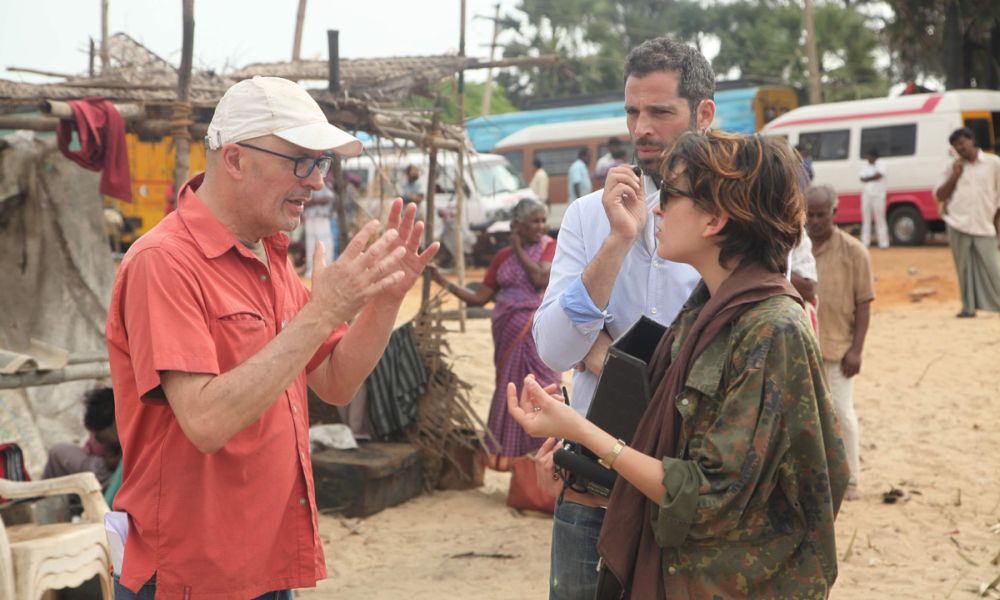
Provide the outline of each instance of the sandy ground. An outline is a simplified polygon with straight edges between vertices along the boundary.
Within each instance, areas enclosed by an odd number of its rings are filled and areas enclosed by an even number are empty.
[[[911,598],[974,598],[979,584],[992,581],[1000,572],[1000,378],[995,371],[1000,340],[1000,317],[982,313],[975,319],[954,319],[959,307],[951,258],[946,246],[873,251],[878,297],[855,395],[862,431],[862,499],[843,506],[837,524],[840,573],[832,599]],[[330,577],[316,589],[299,591],[300,598],[336,598],[341,600],[422,599],[530,599],[547,597],[550,521],[547,517],[513,511],[505,506],[508,475],[488,471],[485,486],[476,490],[440,492],[422,496],[363,520],[323,515],[321,525]],[[475,405],[485,419],[493,386],[492,347],[487,319],[468,320],[467,332],[450,334],[457,371],[474,386]],[[915,304],[907,294],[918,288],[932,288],[936,293]],[[904,493],[897,503],[883,503],[883,493],[895,488]],[[471,281],[481,277],[481,271],[469,272]],[[416,298],[403,311],[415,310]]]

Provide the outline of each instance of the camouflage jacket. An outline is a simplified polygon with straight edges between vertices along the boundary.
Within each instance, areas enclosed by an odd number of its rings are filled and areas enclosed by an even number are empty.
[[[665,497],[651,512],[652,526],[661,551],[664,586],[668,599],[763,598],[798,599],[825,598],[837,576],[834,521],[847,484],[849,471],[830,393],[824,379],[822,357],[804,311],[788,296],[778,296],[758,303],[725,328],[695,361],[675,404],[683,419],[679,443],[681,458],[663,458]],[[675,321],[674,358],[708,296],[695,293]]]

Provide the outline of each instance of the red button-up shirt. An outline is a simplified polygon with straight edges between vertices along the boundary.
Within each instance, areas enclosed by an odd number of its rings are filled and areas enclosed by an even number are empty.
[[[120,583],[135,591],[155,574],[158,598],[211,598],[244,600],[273,590],[312,586],[327,575],[318,529],[312,469],[309,454],[306,371],[256,421],[235,435],[216,454],[203,454],[186,438],[160,388],[161,371],[219,374],[229,371],[259,351],[289,323],[310,297],[287,260],[288,238],[282,233],[264,239],[270,270],[219,221],[195,194],[202,178],[198,175],[182,188],[177,209],[133,245],[121,263],[113,291],[106,332],[116,403],[116,421],[123,449],[123,480],[114,508],[128,513],[130,525]],[[328,356],[347,328],[341,324],[318,350],[306,370],[311,370]]]

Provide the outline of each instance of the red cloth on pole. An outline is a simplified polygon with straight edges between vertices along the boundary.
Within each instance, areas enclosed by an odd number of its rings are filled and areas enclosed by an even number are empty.
[[[75,120],[61,120],[57,130],[58,147],[64,155],[86,169],[102,172],[99,188],[100,193],[129,202],[132,202],[131,176],[126,145],[124,120],[111,102],[103,98],[92,97],[68,102],[74,112]],[[68,148],[75,128],[78,132],[81,149],[75,153]]]

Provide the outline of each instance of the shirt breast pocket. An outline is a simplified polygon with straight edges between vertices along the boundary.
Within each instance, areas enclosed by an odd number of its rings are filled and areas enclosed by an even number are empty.
[[[215,343],[220,372],[227,372],[258,352],[272,337],[272,330],[267,319],[257,312],[252,310],[236,310],[224,311],[211,322],[211,332]]]

